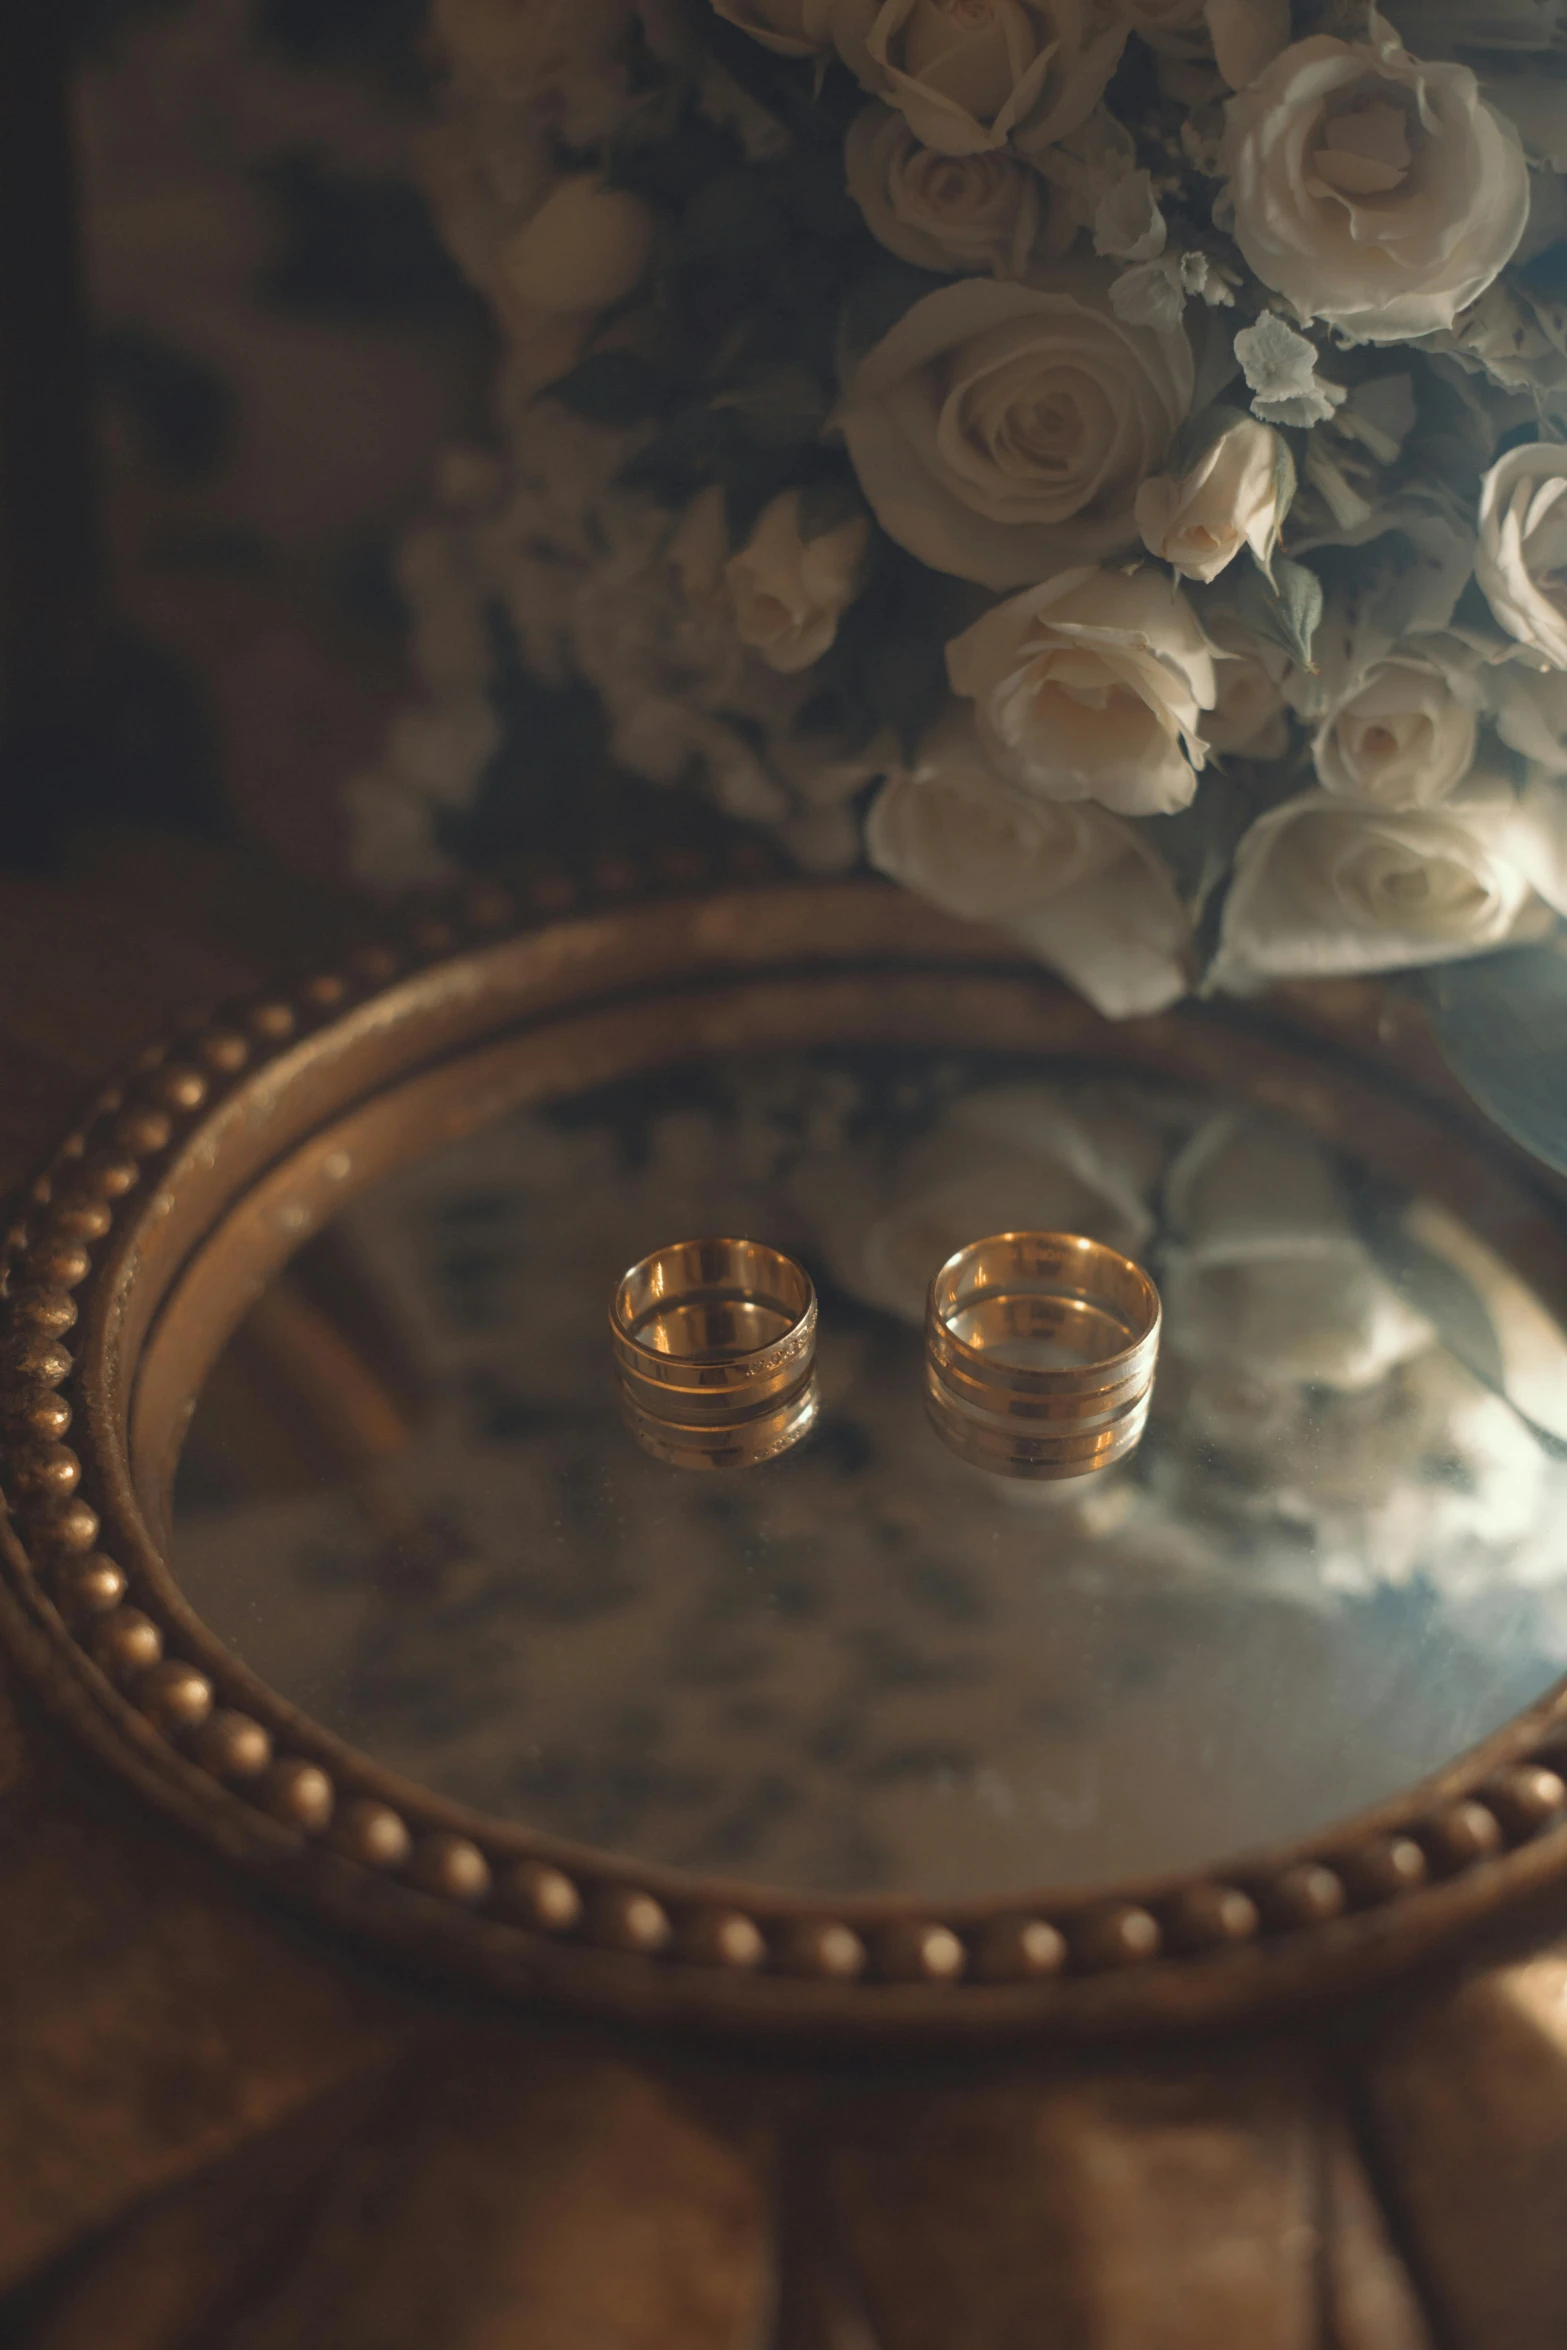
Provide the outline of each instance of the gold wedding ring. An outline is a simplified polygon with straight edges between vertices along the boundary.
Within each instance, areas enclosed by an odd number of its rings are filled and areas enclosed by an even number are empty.
[[[756,1465],[787,1450],[805,1435],[816,1420],[820,1401],[815,1379],[817,1304],[812,1282],[796,1261],[760,1242],[710,1236],[670,1245],[643,1258],[622,1277],[611,1300],[610,1321],[624,1416],[636,1440],[654,1456],[678,1466],[719,1468]]]
[[[944,1441],[963,1458],[993,1473],[1042,1480],[1089,1475],[1127,1457],[1140,1442],[1147,1420],[1160,1337],[1161,1307],[1156,1285],[1134,1262],[1102,1244],[1077,1235],[1025,1232],[994,1235],[966,1246],[941,1266],[930,1287],[926,1329],[926,1399],[929,1416]]]

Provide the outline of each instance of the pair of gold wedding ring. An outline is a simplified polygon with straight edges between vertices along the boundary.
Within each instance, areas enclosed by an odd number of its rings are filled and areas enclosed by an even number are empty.
[[[1041,1480],[1090,1475],[1128,1457],[1146,1427],[1160,1338],[1161,1306],[1155,1283],[1132,1260],[1096,1241],[1070,1234],[1025,1232],[994,1235],[958,1250],[933,1277],[926,1316],[925,1392],[928,1415],[944,1443],[965,1460],[994,1474]],[[791,1257],[755,1241],[715,1237],[674,1244],[645,1257],[622,1278],[611,1301],[610,1322],[625,1418],[642,1447],[667,1462],[686,1467],[749,1467],[791,1449],[814,1425],[820,1408],[815,1366],[817,1303],[811,1279]]]

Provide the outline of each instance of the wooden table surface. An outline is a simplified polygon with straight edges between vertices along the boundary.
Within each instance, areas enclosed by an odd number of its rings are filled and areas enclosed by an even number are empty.
[[[1246,2041],[831,2069],[655,2044],[562,2020],[459,2003],[384,1973],[278,1911],[77,1755],[0,1663],[0,2343],[38,2350],[1036,2350],[1562,2350],[1567,2346],[1567,1937],[1567,1903],[1515,1937],[1364,2008]],[[100,841],[66,877],[0,877],[0,1188],[18,1182],[97,1082],[189,1004],[230,994],[332,937],[338,910],[190,846]]]

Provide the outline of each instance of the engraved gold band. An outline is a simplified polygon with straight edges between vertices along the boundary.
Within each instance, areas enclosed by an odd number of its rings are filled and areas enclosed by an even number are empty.
[[[610,1304],[611,1334],[626,1421],[643,1448],[679,1466],[749,1466],[790,1448],[815,1421],[818,1405],[814,1371],[818,1305],[810,1278],[794,1260],[762,1243],[729,1237],[705,1237],[668,1245],[643,1258],[621,1278]]]
[[[1158,1291],[1146,1272],[1120,1253],[1080,1235],[1008,1232],[971,1243],[942,1265],[930,1287],[926,1329],[926,1401],[931,1421],[950,1448],[993,1473],[1040,1479],[1090,1474],[1125,1458],[1141,1440],[1148,1414],[1162,1320]]]

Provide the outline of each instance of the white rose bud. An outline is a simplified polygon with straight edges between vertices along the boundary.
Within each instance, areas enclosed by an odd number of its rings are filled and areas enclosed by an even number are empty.
[[[502,259],[502,270],[510,290],[521,300],[548,312],[600,310],[624,297],[640,283],[650,260],[656,219],[649,205],[633,193],[608,186],[600,174],[584,173],[562,179],[535,214],[513,238]]]
[[[774,669],[789,676],[810,667],[833,643],[840,617],[859,592],[869,541],[869,523],[859,514],[809,539],[802,536],[800,494],[791,490],[774,499],[764,511],[745,547],[729,560],[724,573],[734,602],[738,633]]]
[[[845,162],[848,186],[873,234],[887,250],[921,268],[950,275],[985,272],[997,278],[1022,279],[1032,257],[1044,214],[1046,189],[1036,174],[1016,158],[998,151],[953,158],[923,146],[903,116],[875,102],[861,112],[846,135]]]
[[[1186,578],[1205,583],[1215,579],[1246,546],[1264,569],[1270,564],[1284,507],[1293,484],[1293,467],[1286,444],[1270,427],[1243,417],[1217,439],[1198,463],[1177,480],[1165,474],[1149,479],[1138,491],[1134,513],[1146,547]]]
[[[865,42],[870,81],[908,120],[923,144],[951,155],[973,154],[1012,143],[1027,152],[1053,144],[1079,128],[1094,110],[1120,58],[1126,28],[1104,25],[1078,0],[884,0]]]
[[[1371,43],[1350,43],[1318,35],[1288,48],[1229,105],[1224,157],[1234,234],[1244,258],[1263,283],[1288,298],[1302,320],[1320,318],[1369,343],[1402,340],[1444,329],[1495,280],[1522,238],[1530,203],[1529,173],[1516,133],[1481,97],[1473,72],[1457,64],[1424,62],[1408,55],[1385,27]]]
[[[1480,504],[1475,574],[1499,623],[1528,650],[1555,669],[1567,669],[1567,446],[1545,442],[1520,445],[1504,455],[1485,477]]]
[[[1278,979],[1350,975],[1404,968],[1482,954],[1534,929],[1531,917],[1544,915],[1525,866],[1529,845],[1512,788],[1498,779],[1472,777],[1461,797],[1434,806],[1397,810],[1351,804],[1327,792],[1309,792],[1270,811],[1255,822],[1239,844],[1212,977],[1214,986],[1248,993]]]
[[[975,700],[980,737],[999,774],[1022,790],[1053,800],[1092,799],[1126,816],[1169,813],[1190,803],[1205,756],[1199,715],[1214,704],[1216,690],[1212,652],[1184,594],[1148,567],[1129,574],[1084,568],[1067,572],[994,608],[946,649],[953,689]]]
[[[839,421],[866,500],[889,535],[927,566],[1000,589],[1036,582],[1063,564],[1100,560],[1137,543],[1134,498],[1143,479],[1160,465],[1191,404],[1194,358],[1185,334],[1132,327],[1116,319],[1102,290],[1085,278],[1076,292],[970,279],[934,291],[916,302],[858,365],[847,384]]]
[[[1001,923],[1109,1018],[1161,1011],[1189,985],[1190,926],[1162,861],[1137,832],[1088,802],[1066,805],[1027,800],[1007,789],[991,770],[969,714],[953,710],[929,734],[911,771],[895,775],[883,786],[866,819],[866,851],[876,868],[960,918]]]
[[[1373,664],[1329,710],[1314,739],[1313,754],[1319,781],[1328,792],[1392,807],[1413,807],[1447,798],[1469,773],[1474,761],[1478,728],[1478,694],[1471,677],[1417,653],[1401,652]]]

